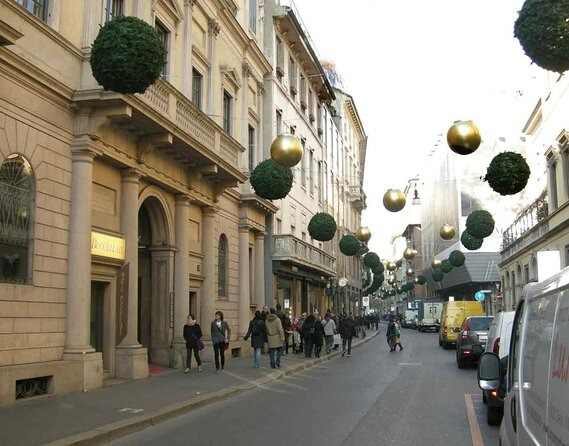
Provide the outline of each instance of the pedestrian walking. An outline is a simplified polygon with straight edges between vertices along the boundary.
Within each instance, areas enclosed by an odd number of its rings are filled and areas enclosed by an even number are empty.
[[[395,320],[392,316],[389,320],[388,325],[386,332],[386,334],[387,342],[390,348],[390,352],[394,352],[395,350],[396,344],[397,332],[395,324]]]
[[[254,367],[259,369],[260,365],[261,352],[264,345],[265,339],[267,337],[265,323],[262,319],[261,315],[261,311],[257,310],[255,313],[254,318],[250,321],[248,330],[243,340],[247,341],[251,336],[251,346],[253,349],[253,355]]]
[[[313,336],[315,332],[315,318],[313,314],[309,314],[306,318],[302,324],[301,328],[300,328],[302,340],[304,344],[303,348],[304,350],[305,357],[309,358],[312,357],[313,347]]]
[[[398,345],[399,346],[401,352],[403,349],[400,338],[401,334],[401,325],[400,323],[401,319],[399,318],[394,321],[395,327],[395,336],[394,351]]]
[[[203,349],[202,332],[201,328],[196,319],[192,314],[188,314],[186,322],[183,329],[183,336],[186,342],[187,358],[186,367],[184,371],[186,374],[191,372],[191,358],[193,353],[198,368],[198,372],[202,371],[200,354],[200,350]]]
[[[328,355],[331,351],[334,343],[334,335],[336,332],[336,325],[334,321],[331,317],[331,313],[326,313],[323,321],[322,322],[322,326],[324,330],[325,346],[325,350]]]
[[[271,308],[265,322],[267,335],[267,340],[269,351],[270,364],[271,368],[281,367],[281,359],[284,340],[284,332],[281,321],[276,314],[276,309]]]
[[[351,357],[352,338],[356,336],[356,328],[353,316],[351,314],[340,322],[340,333],[342,340],[342,352],[341,356],[344,357],[347,353],[347,357]]]
[[[224,319],[223,312],[221,311],[215,311],[215,318],[211,324],[211,335],[214,351],[214,356],[216,369],[216,373],[219,373],[224,370],[225,360],[225,351],[228,347],[231,334],[230,328],[228,324]]]
[[[313,341],[315,357],[319,358],[322,349],[324,338],[324,329],[321,322],[321,318],[318,314],[315,317],[315,329],[313,337]]]

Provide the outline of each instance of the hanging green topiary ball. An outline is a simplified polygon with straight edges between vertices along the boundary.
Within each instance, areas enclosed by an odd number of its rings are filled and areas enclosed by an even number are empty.
[[[425,276],[421,275],[420,274],[417,278],[417,282],[419,285],[423,285],[426,283],[426,279]]]
[[[385,278],[383,274],[376,274],[373,279],[373,283],[377,283],[380,287],[383,282],[384,282]]]
[[[484,178],[488,183],[492,189],[502,195],[512,195],[517,193],[524,189],[527,184],[531,171],[524,157],[518,153],[507,151],[495,156],[488,167],[487,172]]]
[[[456,267],[462,266],[465,262],[465,256],[461,251],[457,250],[453,250],[450,254],[448,259],[453,266]]]
[[[444,274],[441,269],[436,269],[434,270],[433,270],[431,275],[433,280],[437,282],[439,282],[443,280]]]
[[[287,167],[282,167],[271,159],[266,159],[258,164],[252,171],[250,179],[251,184],[256,194],[263,198],[270,200],[274,200],[281,199],[287,196],[293,185],[293,174],[291,169]]]
[[[354,234],[349,234],[342,237],[339,243],[339,248],[342,253],[347,256],[353,256],[358,253],[360,247],[360,243]]]
[[[482,245],[483,243],[483,239],[480,239],[473,236],[466,230],[462,233],[461,238],[461,242],[464,247],[469,250],[475,250],[479,249]]]
[[[569,2],[565,0],[525,0],[514,26],[514,35],[519,41],[526,55],[537,65],[547,70],[562,73],[569,69],[569,42],[567,37],[569,33]]]
[[[446,259],[441,262],[441,266],[440,268],[443,273],[449,273],[454,268],[451,262],[447,259]]]
[[[334,219],[330,214],[323,212],[319,212],[314,215],[311,219],[308,225],[308,231],[311,237],[319,241],[327,241],[332,240],[335,235],[337,227],[336,223]]]
[[[378,255],[374,252],[369,252],[364,255],[363,260],[363,264],[368,267],[370,268],[374,268],[378,267],[381,263],[381,261]]]
[[[476,210],[471,213],[467,218],[466,223],[466,228],[471,235],[478,238],[482,239],[491,235],[493,231],[495,226],[495,222],[490,212],[483,210]]]
[[[379,264],[372,268],[371,269],[374,274],[383,274],[385,270],[384,264],[380,262]]]
[[[163,43],[155,29],[146,22],[135,17],[119,16],[103,25],[92,46],[90,61],[93,74],[98,83],[102,85],[105,90],[111,90],[122,94],[144,93],[147,88],[157,80],[162,72],[166,58],[166,52]]]

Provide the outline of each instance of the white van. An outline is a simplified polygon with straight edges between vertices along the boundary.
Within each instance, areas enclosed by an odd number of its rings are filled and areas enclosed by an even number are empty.
[[[514,317],[505,383],[507,393],[504,400],[504,415],[501,426],[500,435],[501,446],[516,445],[569,445],[569,267],[554,276],[540,283],[527,285],[524,289]],[[497,390],[500,386],[500,368],[498,355],[488,352],[482,355],[478,372],[479,386],[484,390]]]

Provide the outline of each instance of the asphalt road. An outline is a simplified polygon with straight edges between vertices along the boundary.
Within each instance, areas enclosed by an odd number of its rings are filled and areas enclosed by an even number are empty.
[[[486,426],[484,410],[476,382],[476,368],[459,370],[456,365],[454,351],[439,348],[437,334],[421,333],[408,329],[402,330],[403,351],[389,352],[384,335],[386,326],[382,326],[382,333],[371,342],[353,350],[351,358],[337,358],[261,388],[209,406],[116,441],[113,445],[221,445],[227,442],[233,446],[268,445],[272,446],[327,445],[433,445],[440,444],[481,446],[480,442],[473,442],[471,433],[479,428],[484,446],[498,445],[498,428]],[[467,414],[468,399],[474,400],[475,427]]]

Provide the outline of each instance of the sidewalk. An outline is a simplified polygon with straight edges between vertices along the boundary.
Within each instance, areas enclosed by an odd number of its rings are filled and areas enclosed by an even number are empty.
[[[181,370],[152,367],[150,378],[113,384],[107,383],[105,387],[90,391],[20,402],[10,406],[0,408],[0,444],[4,446],[21,446],[47,444],[52,445],[91,445],[102,444],[162,422],[208,404],[226,399],[246,391],[254,389],[270,382],[301,371],[340,355],[340,349],[320,358],[306,359],[303,354],[283,355],[281,369],[270,369],[267,355],[262,355],[262,367],[256,370],[252,365],[252,357],[234,358],[227,361],[225,372],[216,375],[214,365],[210,363],[203,364],[203,372],[197,374],[197,369],[190,374],[183,374]],[[374,338],[380,332],[370,329],[364,339],[354,339],[352,348],[356,348]]]

